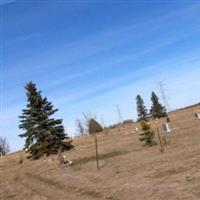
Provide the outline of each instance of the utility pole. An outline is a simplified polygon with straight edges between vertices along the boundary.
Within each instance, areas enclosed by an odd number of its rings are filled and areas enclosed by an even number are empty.
[[[100,115],[101,120],[101,124],[103,127],[104,129],[105,125],[104,119],[103,115]]]
[[[119,105],[117,105],[116,108],[117,108],[118,118],[120,123],[123,123],[123,119]]]
[[[171,111],[171,108],[169,104],[168,99],[166,95],[164,87],[164,83],[161,81],[159,82],[158,83],[158,84],[160,91],[163,103],[165,106],[167,110],[167,112]]]

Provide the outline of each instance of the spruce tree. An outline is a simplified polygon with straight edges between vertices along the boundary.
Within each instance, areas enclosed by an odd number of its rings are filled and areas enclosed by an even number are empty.
[[[151,128],[150,125],[146,124],[148,123],[144,121],[140,121],[141,129],[140,137],[140,141],[144,142],[145,145],[151,146],[156,145],[156,141],[154,139],[154,132]]]
[[[153,91],[151,97],[152,105],[150,110],[150,114],[154,119],[157,118],[165,117],[167,116],[166,109],[164,106],[163,107],[159,101],[159,98],[157,96]]]
[[[53,114],[59,110],[54,108],[52,103],[48,101],[46,97],[43,98],[40,91],[37,91],[36,85],[31,82],[25,86],[27,98],[28,102],[25,109],[23,109],[19,127],[21,129],[26,131],[18,136],[25,138],[25,143],[24,148],[28,150],[29,155],[28,158],[37,159],[44,155],[56,154],[59,148],[65,149],[69,149],[72,147],[71,144],[67,145],[63,142],[66,136],[64,132],[64,128],[62,124],[62,119],[56,119],[52,118]]]
[[[25,87],[27,98],[28,103],[27,103],[26,107],[27,108],[22,110],[22,114],[23,115],[19,116],[21,124],[20,123],[19,128],[24,130],[26,131],[18,136],[25,138],[25,142],[24,149],[26,149],[31,155],[32,153],[31,148],[33,144],[37,141],[38,136],[38,132],[36,130],[37,124],[36,120],[36,116],[39,114],[39,110],[38,109],[42,106],[38,106],[41,101],[41,96],[40,92],[37,91],[35,84],[34,84],[31,82],[25,86]]]
[[[148,114],[147,112],[148,112],[144,104],[144,102],[141,96],[139,95],[137,95],[136,100],[137,107],[138,121],[143,120],[145,120],[146,122]]]

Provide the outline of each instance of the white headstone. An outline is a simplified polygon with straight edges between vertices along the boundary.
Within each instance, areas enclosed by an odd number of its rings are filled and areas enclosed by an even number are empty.
[[[172,131],[170,128],[168,123],[166,123],[162,125],[163,130],[164,132],[169,133]]]

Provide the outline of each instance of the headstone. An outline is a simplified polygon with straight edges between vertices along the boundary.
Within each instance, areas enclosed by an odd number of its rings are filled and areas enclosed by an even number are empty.
[[[200,119],[200,113],[194,113],[195,119]]]
[[[171,132],[171,130],[168,123],[166,123],[162,125],[162,128],[164,132],[169,133]]]
[[[47,159],[48,163],[51,163],[53,160],[54,159],[50,156],[49,155]]]

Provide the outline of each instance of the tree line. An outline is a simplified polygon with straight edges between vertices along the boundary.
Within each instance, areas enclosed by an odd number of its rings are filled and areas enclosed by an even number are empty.
[[[147,121],[148,118],[151,117],[154,119],[163,117],[167,117],[167,112],[165,107],[160,104],[158,96],[154,93],[156,92],[152,92],[151,95],[152,106],[151,107],[149,111],[148,113],[148,111],[141,96],[139,95],[136,96],[137,111],[138,117],[138,121],[142,120]]]
[[[144,144],[150,146],[155,145],[157,144],[154,138],[154,132],[151,128],[148,122],[148,121],[150,118],[154,119],[158,119],[163,117],[167,117],[167,113],[166,109],[159,101],[159,99],[155,92],[153,92],[152,91],[151,96],[152,105],[149,111],[148,113],[148,111],[141,96],[139,95],[136,96],[136,103],[137,107],[138,121],[140,122],[141,130],[140,137],[140,141],[144,142]]]
[[[25,85],[27,100],[26,108],[22,110],[22,114],[23,115],[19,116],[20,120],[19,128],[23,130],[23,133],[18,136],[25,138],[25,143],[24,148],[28,154],[27,158],[32,159],[37,159],[43,156],[48,156],[52,154],[57,154],[58,151],[64,151],[69,150],[73,148],[72,142],[69,138],[64,128],[62,119],[56,119],[52,117],[58,110],[53,105],[50,101],[48,101],[47,97],[43,97],[41,91],[38,91],[36,86],[33,82],[29,82],[29,83]],[[139,119],[142,131],[140,140],[146,144],[151,146],[157,143],[154,140],[154,133],[147,122],[150,117],[154,118],[158,118],[167,116],[165,107],[160,104],[158,98],[153,91],[151,96],[152,104],[149,113],[145,106],[142,98],[139,94],[136,98],[138,118]],[[86,128],[89,133],[92,134],[92,132],[99,132],[103,130],[103,128],[95,119],[88,115],[84,114],[83,124],[81,120],[76,121],[78,129],[81,134],[84,134]]]

